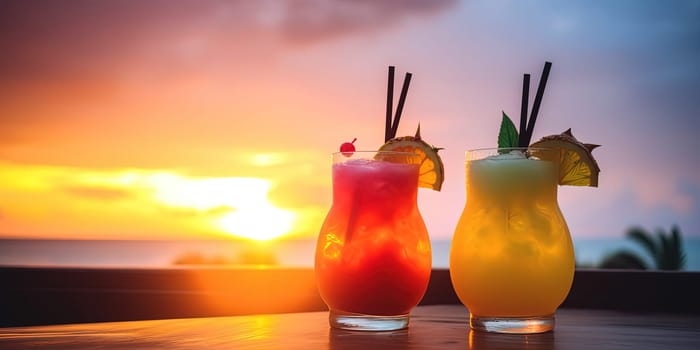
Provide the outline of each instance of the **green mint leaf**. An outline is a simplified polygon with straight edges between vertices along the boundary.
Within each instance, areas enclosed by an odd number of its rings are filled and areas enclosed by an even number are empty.
[[[518,147],[518,132],[514,124],[510,118],[503,111],[503,118],[500,127],[498,138],[498,148],[503,148]]]

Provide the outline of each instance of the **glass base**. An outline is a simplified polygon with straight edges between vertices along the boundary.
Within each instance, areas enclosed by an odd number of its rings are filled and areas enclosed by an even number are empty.
[[[409,315],[383,316],[359,314],[334,310],[330,310],[329,315],[329,322],[331,327],[345,330],[368,331],[390,331],[404,329],[408,327],[409,319]]]
[[[543,333],[553,330],[555,323],[554,314],[550,315],[535,317],[485,317],[470,315],[470,326],[473,330],[500,333],[523,334]]]

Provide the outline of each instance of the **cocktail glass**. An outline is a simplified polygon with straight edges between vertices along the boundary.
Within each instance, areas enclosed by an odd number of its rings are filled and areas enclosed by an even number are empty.
[[[468,151],[466,166],[466,204],[455,231],[450,254],[450,275],[455,290],[462,303],[470,310],[470,325],[472,329],[506,333],[540,333],[554,329],[554,314],[569,292],[573,279],[575,267],[574,253],[569,231],[557,201],[558,171],[558,151],[546,149],[485,149]]]
[[[332,327],[344,329],[378,331],[403,329],[408,326],[410,310],[419,303],[425,292],[431,272],[431,248],[426,227],[417,206],[417,195],[420,158],[413,153],[391,152],[334,153],[332,167],[333,189],[333,203],[320,231],[316,247],[315,266],[316,279],[321,296],[330,309],[329,320]]]

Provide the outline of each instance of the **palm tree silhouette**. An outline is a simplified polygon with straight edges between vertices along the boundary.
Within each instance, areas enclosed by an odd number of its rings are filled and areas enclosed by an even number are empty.
[[[659,228],[655,237],[651,232],[639,227],[630,228],[626,233],[626,237],[641,245],[650,256],[653,263],[653,268],[660,270],[680,270],[684,268],[686,259],[682,244],[682,239],[680,230],[677,225],[673,225],[669,234]],[[600,265],[601,268],[645,269],[650,268],[643,258],[636,253],[626,249],[622,249],[604,258]]]

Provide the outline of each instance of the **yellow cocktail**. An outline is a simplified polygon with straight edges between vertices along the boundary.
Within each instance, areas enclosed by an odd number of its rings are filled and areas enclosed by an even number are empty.
[[[574,252],[568,228],[557,203],[558,164],[544,159],[555,159],[554,150],[505,150],[492,149],[467,152],[466,179],[467,202],[455,231],[450,258],[450,270],[452,282],[459,298],[471,311],[471,328],[514,333],[531,333],[551,330],[554,325],[554,313],[567,295],[572,283],[575,267]]]

